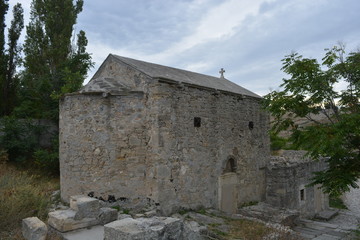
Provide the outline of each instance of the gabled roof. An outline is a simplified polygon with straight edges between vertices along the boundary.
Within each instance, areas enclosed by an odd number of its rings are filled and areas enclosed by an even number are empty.
[[[118,61],[123,63],[145,74],[152,78],[157,79],[161,79],[173,81],[175,82],[188,84],[196,86],[208,88],[216,90],[224,91],[242,95],[249,96],[257,98],[261,98],[260,96],[230,81],[224,78],[219,78],[211,76],[198,73],[175,68],[147,62],[110,54],[109,56],[111,56]]]

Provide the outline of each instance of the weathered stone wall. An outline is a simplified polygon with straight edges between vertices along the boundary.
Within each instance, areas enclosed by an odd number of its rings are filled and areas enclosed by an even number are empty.
[[[238,179],[236,198],[239,204],[244,202],[265,200],[265,166],[269,156],[268,123],[267,115],[261,111],[259,99],[249,98],[187,86],[172,85],[167,83],[160,83],[152,87],[149,97],[153,111],[158,114],[156,123],[158,127],[157,133],[151,137],[150,146],[159,154],[159,158],[154,163],[154,172],[160,189],[158,202],[162,205],[166,212],[171,212],[179,208],[215,207],[219,207],[219,178],[223,173],[227,160],[232,157],[236,162],[236,172]],[[194,127],[194,118],[201,118],[201,127]],[[253,127],[249,127],[249,122],[253,123]]]
[[[44,119],[19,119],[15,120],[17,124],[21,125],[24,129],[27,129],[26,134],[30,137],[37,139],[37,142],[40,147],[47,148],[51,147],[52,143],[52,141],[57,134],[59,130],[57,124],[50,120]],[[2,122],[3,119],[0,118],[0,136],[4,135],[4,126]]]
[[[273,157],[266,171],[267,179],[266,202],[274,206],[298,210],[300,211],[301,215],[308,217],[312,217],[317,213],[327,208],[328,208],[328,196],[321,191],[318,186],[306,186],[311,183],[311,180],[314,172],[324,170],[327,166],[324,161],[314,161],[304,156],[305,152],[303,151],[284,151],[282,155],[277,157]]]
[[[146,126],[146,112],[144,95],[139,93],[126,96],[113,96],[105,98],[100,95],[80,95],[66,96],[61,105],[60,126],[60,146],[61,194],[63,199],[67,201],[71,195],[80,194],[87,194],[93,191],[96,196],[101,196],[105,198],[109,195],[115,195],[116,197],[145,196],[149,194],[151,182],[146,180],[147,162],[147,144],[149,137]]]
[[[115,96],[109,95],[104,96],[101,92],[95,93],[74,94],[65,96],[60,102],[60,118],[59,122],[60,132],[60,169],[61,195],[63,200],[68,201],[71,195],[86,194],[93,192],[95,196],[107,199],[108,195],[113,195],[117,198],[133,198],[151,196],[156,185],[152,178],[147,178],[148,165],[149,159],[155,159],[149,150],[148,143],[150,137],[151,123],[147,105],[147,93],[142,91],[148,89],[147,85],[152,80],[147,76],[138,72],[127,66],[121,66],[110,58],[109,64],[101,66],[95,77],[102,78],[112,78],[119,79],[130,89]]]

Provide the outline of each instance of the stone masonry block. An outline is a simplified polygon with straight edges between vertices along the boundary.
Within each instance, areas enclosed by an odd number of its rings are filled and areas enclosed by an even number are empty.
[[[82,228],[90,227],[98,224],[99,223],[98,219],[94,218],[84,218],[80,220],[76,220],[74,219],[76,212],[73,210],[68,209],[70,210],[62,210],[51,212],[49,213],[48,217],[48,224],[57,230],[61,232],[66,232]]]
[[[104,240],[131,240],[135,239],[140,240],[154,240],[181,239],[182,232],[182,228],[183,224],[180,219],[173,218],[159,217],[155,217],[151,218],[142,218],[136,219],[128,218],[109,223],[104,226]]]
[[[144,239],[145,233],[144,229],[142,229],[139,225],[137,220],[130,218],[126,218],[124,219],[115,221],[108,224],[104,225],[104,240],[128,240],[137,239],[139,240]]]
[[[47,232],[48,230],[46,224],[40,220],[36,217],[28,217],[30,218],[23,219],[22,222],[22,231],[23,237],[27,240],[45,240],[46,238]]]
[[[98,217],[100,210],[100,204],[98,199],[89,197],[84,195],[77,195],[75,196],[71,196],[70,199],[70,208],[76,212],[74,219],[79,220],[83,218],[94,218]]]
[[[101,225],[104,225],[113,221],[117,220],[118,216],[118,213],[116,209],[111,208],[107,208],[105,207],[100,209],[100,213],[98,217],[98,219]]]

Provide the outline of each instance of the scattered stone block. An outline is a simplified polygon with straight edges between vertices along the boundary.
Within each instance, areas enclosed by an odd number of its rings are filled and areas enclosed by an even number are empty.
[[[98,226],[100,225],[89,228],[81,229],[64,233],[61,234],[62,238],[59,239],[66,240],[103,240],[104,238],[104,226]]]
[[[325,210],[323,211],[322,211],[316,214],[315,218],[320,219],[318,220],[323,220],[328,221],[337,215],[339,211],[335,210]]]
[[[141,240],[156,240],[177,239],[181,239],[182,229],[183,224],[180,219],[161,217],[154,217],[152,218],[141,218],[137,219],[127,218],[109,223],[104,226],[104,240],[130,240],[134,239]]]
[[[121,240],[140,239],[138,240],[143,239],[145,232],[144,230],[140,228],[137,220],[130,218],[124,218],[124,219],[112,222],[108,224],[104,225],[104,240],[118,240],[123,239]]]
[[[47,231],[48,231],[46,224],[36,217],[30,217],[22,220],[22,231],[23,237],[27,240],[45,240],[47,235]]]
[[[200,240],[206,239],[202,236],[206,236],[207,232],[207,228],[204,226],[200,226],[197,222],[193,221],[185,221],[184,223],[184,227],[182,237],[183,239]]]
[[[149,218],[151,221],[151,219],[155,219],[159,221],[159,220],[163,222],[164,224],[164,229],[159,231],[159,239],[165,239],[163,240],[172,239],[180,239],[182,234],[183,224],[183,222],[179,219],[168,217],[152,217],[154,218]],[[152,222],[150,221],[150,226],[154,229],[157,227],[152,227]],[[160,226],[162,226],[162,223],[160,223]],[[162,238],[160,237],[163,236]]]
[[[100,208],[100,204],[98,199],[82,195],[77,195],[75,196],[71,196],[70,199],[70,208],[75,211],[76,211],[76,214],[74,218],[75,220],[79,220],[83,218],[95,218],[98,216]]]
[[[100,212],[98,218],[100,224],[103,225],[111,222],[117,220],[118,216],[118,213],[116,209],[110,208],[100,208]]]
[[[84,228],[92,226],[97,225],[99,222],[97,218],[85,218],[78,220],[74,219],[76,214],[77,213],[73,210],[70,209],[66,210],[62,210],[51,212],[49,213],[48,224],[57,230],[61,232],[65,232],[77,229]]]

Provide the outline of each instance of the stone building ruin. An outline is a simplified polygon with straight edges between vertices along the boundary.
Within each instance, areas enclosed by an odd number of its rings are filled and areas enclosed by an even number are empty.
[[[272,156],[267,166],[266,177],[267,186],[266,197],[266,203],[276,207],[297,210],[302,216],[311,218],[318,213],[329,208],[328,195],[323,192],[319,185],[311,186],[309,184],[314,172],[321,171],[327,167],[325,160],[314,161],[305,155],[306,151],[295,151],[287,150],[282,152],[280,156]]]
[[[269,138],[267,133],[269,124],[268,115],[261,109],[261,97],[229,81],[222,76],[219,78],[118,56],[110,54],[87,85],[78,92],[66,95],[60,102],[60,168],[61,196],[63,200],[68,202],[71,195],[90,194],[105,199],[109,196],[113,199],[130,202],[135,205],[145,201],[153,202],[164,215],[183,209],[214,208],[234,213],[243,203],[264,201],[267,195],[270,202],[278,201],[266,191],[275,191],[280,187],[272,182],[272,186],[267,187],[267,168],[270,158]]]

